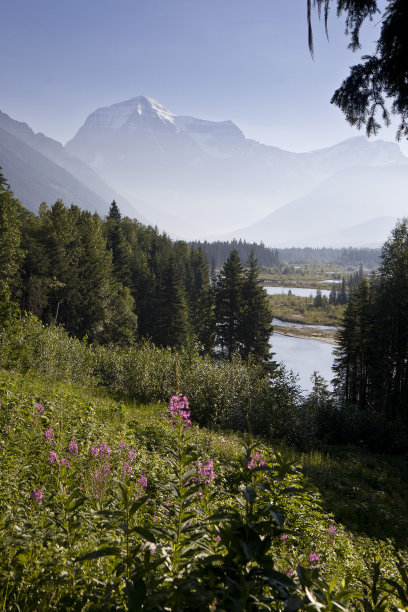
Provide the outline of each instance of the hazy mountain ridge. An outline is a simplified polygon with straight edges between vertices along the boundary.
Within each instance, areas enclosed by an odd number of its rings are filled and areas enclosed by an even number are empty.
[[[146,223],[146,218],[133,207],[125,198],[110,188],[95,171],[80,160],[69,154],[61,143],[48,137],[41,133],[35,133],[27,124],[13,119],[0,111],[0,162],[16,196],[31,210],[36,211],[41,202],[46,201],[50,206],[60,197],[68,205],[73,203],[85,209],[98,212],[102,216],[106,214],[113,199],[117,200],[123,212]]]
[[[111,200],[116,198],[123,213],[154,224],[176,238],[240,238],[262,242],[270,246],[339,244],[356,246],[381,243],[388,235],[389,221],[408,213],[404,199],[408,184],[408,161],[395,142],[369,141],[363,136],[358,136],[328,147],[304,153],[295,153],[248,139],[234,122],[229,120],[216,122],[185,115],[175,115],[158,102],[143,95],[129,100],[98,109],[91,113],[77,133],[65,146],[41,133],[35,134],[29,126],[0,113],[0,126],[17,140],[8,140],[9,152],[3,136],[0,161],[18,196],[34,210],[43,199],[51,203],[57,194],[68,202],[105,214]],[[25,173],[21,143],[31,149]],[[44,166],[44,157],[57,166],[57,170]],[[37,164],[33,158],[34,152],[42,155]],[[381,234],[381,217],[385,228]],[[42,171],[47,177],[41,182]]]
[[[368,211],[354,198],[354,207],[360,207],[368,217],[356,217],[356,223],[362,223],[377,216],[389,215],[389,210],[378,205],[379,194],[385,194],[380,183],[383,168],[395,166],[407,167],[408,161],[394,142],[368,141],[364,136],[358,136],[332,146],[305,153],[294,153],[248,139],[232,121],[215,122],[184,115],[177,116],[158,102],[143,95],[127,101],[98,109],[88,117],[73,139],[66,144],[67,150],[101,172],[115,188],[123,192],[131,202],[137,196],[155,207],[154,221],[171,233],[188,238],[216,236],[235,236],[275,244],[275,235],[282,237],[293,221],[271,234],[267,227],[267,218],[289,203],[305,198],[338,173],[352,168],[375,167],[379,170],[370,176],[374,187],[369,191],[373,209]],[[328,214],[314,206],[316,227],[314,232],[301,233],[304,237],[313,236],[319,240],[321,224]],[[336,182],[337,197],[342,192],[344,201],[351,188],[347,184],[348,179],[355,183],[354,172],[344,174],[344,185]],[[312,210],[309,205],[309,211],[297,209],[300,227],[305,229],[304,219]],[[258,219],[260,231],[254,234],[254,219]],[[355,209],[348,224],[353,225]],[[202,230],[194,234],[194,224]],[[328,234],[328,226],[322,228],[323,234]],[[366,189],[361,180],[357,188]],[[232,232],[233,226],[243,228]]]

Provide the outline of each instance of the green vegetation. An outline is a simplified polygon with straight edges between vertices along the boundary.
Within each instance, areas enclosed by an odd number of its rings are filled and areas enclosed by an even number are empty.
[[[327,301],[324,305],[319,306],[315,306],[315,298],[311,297],[303,297],[292,295],[278,294],[269,296],[270,304],[274,317],[291,322],[315,325],[330,325],[337,326],[341,322],[344,311],[344,306],[331,304]]]
[[[296,458],[263,442],[189,426],[189,407],[183,399],[172,397],[170,422],[164,404],[143,405],[127,402],[87,389],[2,371],[0,375],[0,451],[2,466],[0,485],[0,602],[4,610],[226,610],[297,610],[344,609],[400,609],[406,602],[407,588],[403,581],[406,555],[397,543],[406,536],[405,514],[394,526],[396,543],[375,538],[391,535],[386,529],[407,501],[402,485],[399,499],[393,495],[385,477],[392,475],[392,486],[399,486],[405,477],[399,466],[365,454],[349,475],[353,453],[335,459],[315,452],[302,455],[306,479]],[[373,518],[361,500],[367,490],[373,491],[388,519],[379,526],[379,515]],[[337,497],[336,515],[344,514],[344,526],[327,511]],[[329,475],[341,475],[336,484],[342,489],[343,508]],[[356,493],[355,476],[363,466],[364,472]]]
[[[121,216],[115,201],[105,221],[59,202],[49,209],[42,205],[39,217],[29,214],[15,198],[0,173],[0,584],[0,609],[13,611],[50,610],[186,610],[340,610],[399,611],[408,609],[406,459],[376,456],[369,451],[407,453],[407,221],[400,222],[383,250],[379,272],[366,279],[361,267],[329,299],[276,296],[270,298],[304,322],[339,322],[341,308],[346,310],[339,334],[337,396],[330,393],[317,372],[312,393],[304,397],[292,375],[269,360],[270,312],[254,254],[243,269],[237,250],[231,253],[217,278],[211,279],[203,253]]]
[[[339,344],[335,368],[337,375],[337,389],[343,403],[358,405],[360,409],[376,413],[395,428],[395,445],[404,445],[408,430],[408,249],[408,218],[398,223],[390,238],[383,246],[380,268],[369,280],[363,279],[351,294],[345,312],[343,327],[338,334]]]

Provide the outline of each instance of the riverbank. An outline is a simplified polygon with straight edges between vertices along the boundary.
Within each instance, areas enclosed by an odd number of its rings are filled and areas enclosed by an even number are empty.
[[[274,326],[274,334],[278,334],[288,336],[304,339],[313,340],[329,344],[336,345],[338,344],[335,338],[336,329],[330,330],[324,329],[299,327],[299,328],[294,327]]]

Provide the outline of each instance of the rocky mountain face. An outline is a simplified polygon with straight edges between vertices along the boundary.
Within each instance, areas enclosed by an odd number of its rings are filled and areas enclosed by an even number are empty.
[[[303,153],[293,153],[248,139],[232,121],[215,122],[173,114],[158,102],[142,95],[130,100],[99,109],[90,115],[73,139],[66,144],[67,151],[89,165],[132,202],[137,197],[151,206],[141,211],[148,216],[173,235],[191,238],[230,235],[274,244],[285,241],[291,225],[299,225],[301,235],[298,239],[314,237],[318,240],[332,228],[330,224],[344,223],[335,230],[372,220],[379,213],[388,216],[400,216],[400,181],[393,190],[393,183],[382,183],[394,178],[381,170],[396,166],[401,167],[401,175],[408,174],[408,159],[404,157],[396,143],[378,141],[370,142],[362,135],[324,149]],[[352,203],[349,220],[338,219],[332,209],[349,199],[351,191]],[[282,212],[276,215],[275,211],[295,201],[299,203],[289,220]],[[379,170],[369,174],[370,186],[367,192],[364,169],[374,167]],[[331,179],[336,193],[332,203],[328,194]],[[384,190],[389,193],[385,207]],[[361,182],[356,178],[362,167]],[[320,187],[324,195],[318,197]]]

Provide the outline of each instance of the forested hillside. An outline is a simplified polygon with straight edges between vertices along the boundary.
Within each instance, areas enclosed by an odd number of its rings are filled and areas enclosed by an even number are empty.
[[[0,246],[0,277],[21,309],[37,316],[45,323],[59,324],[76,337],[100,344],[130,345],[143,338],[149,338],[158,346],[179,347],[198,341],[204,351],[211,353],[216,345],[225,346],[225,325],[235,328],[233,341],[224,352],[230,358],[235,350],[246,358],[251,354],[254,360],[268,362],[272,316],[267,305],[267,296],[257,281],[258,273],[257,260],[249,255],[246,271],[237,258],[234,279],[228,280],[228,266],[218,277],[210,279],[209,266],[201,248],[191,248],[183,241],[174,241],[154,228],[122,216],[114,200],[105,220],[74,205],[67,207],[60,199],[52,207],[42,204],[38,216],[26,210],[14,196],[3,176],[1,191]]]

